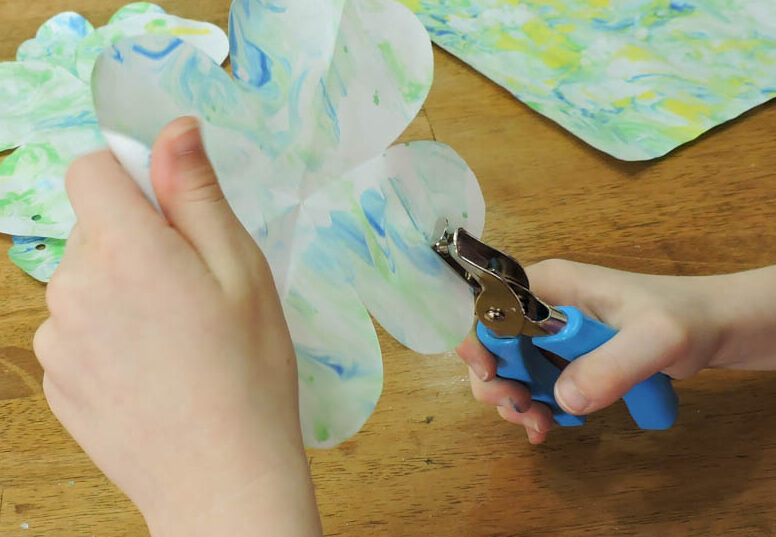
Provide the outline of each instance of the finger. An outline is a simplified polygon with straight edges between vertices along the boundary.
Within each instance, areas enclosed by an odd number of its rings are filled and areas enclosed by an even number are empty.
[[[553,304],[562,304],[575,305],[579,304],[579,297],[581,282],[581,276],[578,264],[570,261],[554,259],[549,259],[526,267],[525,270],[530,282],[531,290],[545,300]]]
[[[474,372],[470,370],[470,380],[474,397],[479,401],[496,407],[501,417],[510,422],[525,427],[531,443],[539,443],[544,441],[547,432],[555,426],[550,409],[545,405],[533,402],[527,388],[519,382],[505,379],[497,378],[487,382],[480,380]]]
[[[623,273],[617,270],[559,259],[549,259],[525,268],[530,282],[531,290],[539,297],[549,304],[575,306],[588,315],[600,319],[605,319],[611,323],[615,324],[622,294],[618,289]]]
[[[161,222],[160,218],[137,185],[109,151],[105,150],[80,157],[69,168],[66,178],[66,189],[81,229],[87,233],[108,229],[114,230],[123,229],[136,233],[138,229],[153,222]]]
[[[185,117],[173,122],[162,131],[153,149],[151,168],[152,183],[161,208],[169,222],[197,251],[211,270],[222,283],[232,277],[241,264],[234,260],[254,261],[259,252],[254,242],[232,211],[221,189],[215,172],[205,152],[199,124],[195,118]]]
[[[537,403],[532,406],[529,412],[521,414],[508,407],[498,407],[497,411],[504,420],[517,425],[521,425],[525,428],[530,444],[540,444],[545,440],[548,433],[554,428],[555,424],[550,409],[545,404]]]
[[[457,352],[459,356],[470,368],[481,381],[488,381],[494,378],[497,373],[497,360],[484,346],[477,337],[476,332],[472,331],[467,336],[463,343],[457,347]]]
[[[469,371],[471,384],[472,394],[477,401],[493,406],[503,406],[512,408],[519,413],[525,413],[530,409],[533,403],[529,390],[522,384],[516,381],[506,379],[498,378],[488,381],[483,381],[477,377],[476,373],[470,369]]]
[[[594,351],[572,362],[564,371],[555,386],[555,397],[560,406],[572,414],[586,414],[603,408],[618,400],[636,384],[663,370],[686,353],[689,343],[687,333],[666,317],[654,315],[634,320],[620,331],[613,339]]]

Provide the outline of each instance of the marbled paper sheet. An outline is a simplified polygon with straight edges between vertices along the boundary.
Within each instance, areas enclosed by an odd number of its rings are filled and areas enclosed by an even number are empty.
[[[776,3],[770,0],[400,0],[418,15],[436,43],[513,93],[518,99],[600,150],[624,160],[645,160],[659,157],[711,129],[776,96]]]

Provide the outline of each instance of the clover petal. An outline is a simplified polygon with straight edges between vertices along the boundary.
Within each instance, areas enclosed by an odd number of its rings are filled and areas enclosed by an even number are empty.
[[[14,244],[9,251],[9,256],[14,263],[39,281],[49,281],[60,263],[66,244],[65,240],[40,237],[13,237]]]
[[[118,23],[126,19],[140,15],[153,14],[166,14],[166,11],[162,7],[152,3],[146,2],[135,2],[121,7],[109,20],[108,25]]]
[[[397,138],[417,114],[429,91],[433,74],[433,59],[428,36],[422,25],[405,7],[391,0],[335,1],[311,5],[292,2],[277,2],[270,5],[248,0],[235,0],[230,19],[230,37],[232,45],[232,63],[236,77],[256,87],[267,104],[268,115],[287,127],[296,141],[304,148],[308,167],[335,175],[379,153]],[[302,187],[311,191],[316,185]]]
[[[70,128],[47,132],[40,142],[35,137],[0,163],[0,230],[13,235],[40,236],[64,239],[68,236],[75,220],[64,186],[64,177],[69,164],[79,156],[105,146],[104,141],[98,129],[89,126]]]
[[[428,246],[434,242],[433,234],[440,219],[446,219],[452,228],[463,227],[479,237],[484,227],[485,205],[474,174],[460,157],[449,147],[435,142],[415,142],[390,148],[386,153],[361,165],[345,175],[342,181],[318,194],[314,202],[328,212],[322,231],[330,250],[337,251],[344,270],[350,273],[359,295],[378,322],[403,344],[418,352],[430,354],[448,351],[461,342],[471,328],[473,306],[471,292]]]
[[[0,151],[22,145],[27,142],[32,134],[36,132],[76,126],[91,125],[96,126],[91,99],[82,82],[65,69],[48,63],[31,61],[22,63],[14,62],[0,63]]]
[[[44,61],[71,71],[75,76],[75,61],[77,48],[82,39],[94,31],[93,26],[82,15],[72,12],[65,12],[54,16],[43,24],[38,31],[35,38],[27,41],[20,46],[17,52],[17,60],[21,62],[28,61]]]
[[[154,4],[136,3],[121,8],[111,20],[110,28],[96,31],[81,15],[69,12],[56,15],[42,25],[35,38],[22,44],[17,54],[18,62],[0,63],[0,151],[15,147],[21,148],[0,164],[0,232],[36,237],[65,238],[69,234],[74,218],[64,190],[64,174],[69,164],[79,155],[106,146],[94,113],[89,84],[78,78],[77,58],[80,52],[81,72],[91,71],[88,57],[102,52],[100,47],[122,36],[146,32],[165,32],[179,34],[183,39],[205,48],[209,54],[220,61],[225,58],[228,50],[228,41],[224,33],[217,27],[164,15],[164,10]],[[56,259],[52,259],[47,270],[39,270],[37,263],[43,256],[38,249],[33,252],[34,260],[27,262],[25,253],[17,246],[9,253],[23,268],[36,267],[30,273],[35,277],[47,280],[56,265]]]
[[[303,214],[294,224],[294,245],[287,244],[285,249],[294,251],[293,261],[286,270],[285,286],[279,288],[286,317],[297,354],[302,428],[306,446],[320,448],[331,447],[349,438],[359,430],[371,414],[379,398],[382,388],[382,358],[379,343],[370,317],[360,298],[349,283],[337,260],[319,239],[311,220]]]
[[[100,124],[107,139],[124,166],[130,169],[149,199],[153,199],[147,165],[138,167],[136,163],[147,163],[154,140],[164,126],[178,116],[191,115],[202,118],[204,141],[217,172],[222,179],[222,188],[244,226],[257,239],[266,235],[271,219],[284,217],[289,209],[298,204],[298,178],[304,175],[304,163],[290,155],[283,159],[285,143],[264,126],[262,104],[249,85],[231,79],[228,74],[202,52],[174,37],[161,35],[146,35],[134,40],[120,42],[113,46],[110,54],[101,56],[96,65],[93,93],[96,106],[100,111]],[[123,103],[139,102],[152,103],[147,106],[133,107],[133,114]],[[257,170],[261,170],[262,182],[256,180]]]
[[[99,55],[109,46],[126,37],[154,33],[178,36],[202,50],[220,65],[227,56],[229,49],[228,41],[222,31],[215,25],[156,12],[152,11],[128,17],[131,11],[118,17],[110,24],[96,30],[81,41],[77,50],[76,65],[78,76],[85,81],[90,80],[93,67]]]

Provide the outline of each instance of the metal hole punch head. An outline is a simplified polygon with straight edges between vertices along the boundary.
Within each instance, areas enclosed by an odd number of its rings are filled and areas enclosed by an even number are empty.
[[[532,398],[549,406],[556,422],[563,426],[583,425],[586,417],[567,414],[557,403],[554,396],[554,387],[563,367],[540,351],[546,351],[568,362],[597,349],[617,334],[614,329],[587,316],[575,307],[549,305],[533,294],[525,271],[515,259],[485,244],[461,228],[450,230],[448,220],[442,219],[437,223],[432,248],[470,287],[475,297],[475,314],[478,320],[477,333],[479,339],[498,359],[498,376],[521,381],[531,392]],[[635,422],[643,429],[667,429],[673,425],[678,413],[678,400],[668,376],[658,373],[633,387],[623,398]]]
[[[450,232],[447,220],[440,220],[437,224],[434,236],[438,238],[433,247],[437,254],[469,284],[475,296],[475,315],[484,325],[499,337],[514,337],[519,335],[534,336],[544,336],[559,333],[566,324],[566,317],[561,311],[546,304],[531,292],[527,275],[521,265],[513,258],[481,242],[462,228]]]

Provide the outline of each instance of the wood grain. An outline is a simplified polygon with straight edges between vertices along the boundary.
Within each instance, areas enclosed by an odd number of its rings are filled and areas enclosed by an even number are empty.
[[[309,453],[327,536],[537,537],[542,536],[707,536],[754,537],[776,535],[776,374],[708,372],[677,384],[682,406],[678,425],[667,434],[635,431],[622,406],[598,413],[584,429],[556,431],[545,446],[529,447],[522,432],[471,399],[463,365],[452,355],[425,357],[412,354],[381,332],[386,364],[385,393],[373,418],[357,437],[335,450]],[[622,163],[596,151],[531,110],[457,60],[437,51],[436,82],[425,109],[403,139],[436,139],[454,146],[478,174],[489,208],[486,239],[527,263],[556,256],[639,271],[672,274],[705,274],[738,270],[776,263],[776,102],[759,108],[652,163]],[[45,317],[44,288],[15,269],[3,254],[0,258],[0,536],[147,536],[140,513],[97,470],[50,414],[40,389],[41,372],[30,349],[34,330]],[[112,0],[38,0],[31,2],[0,0],[0,59],[12,59],[16,47],[49,16],[66,9],[78,10],[99,25],[123,2]],[[179,14],[226,25],[228,0],[177,0],[160,3]],[[0,250],[6,250],[11,240],[0,236]]]

